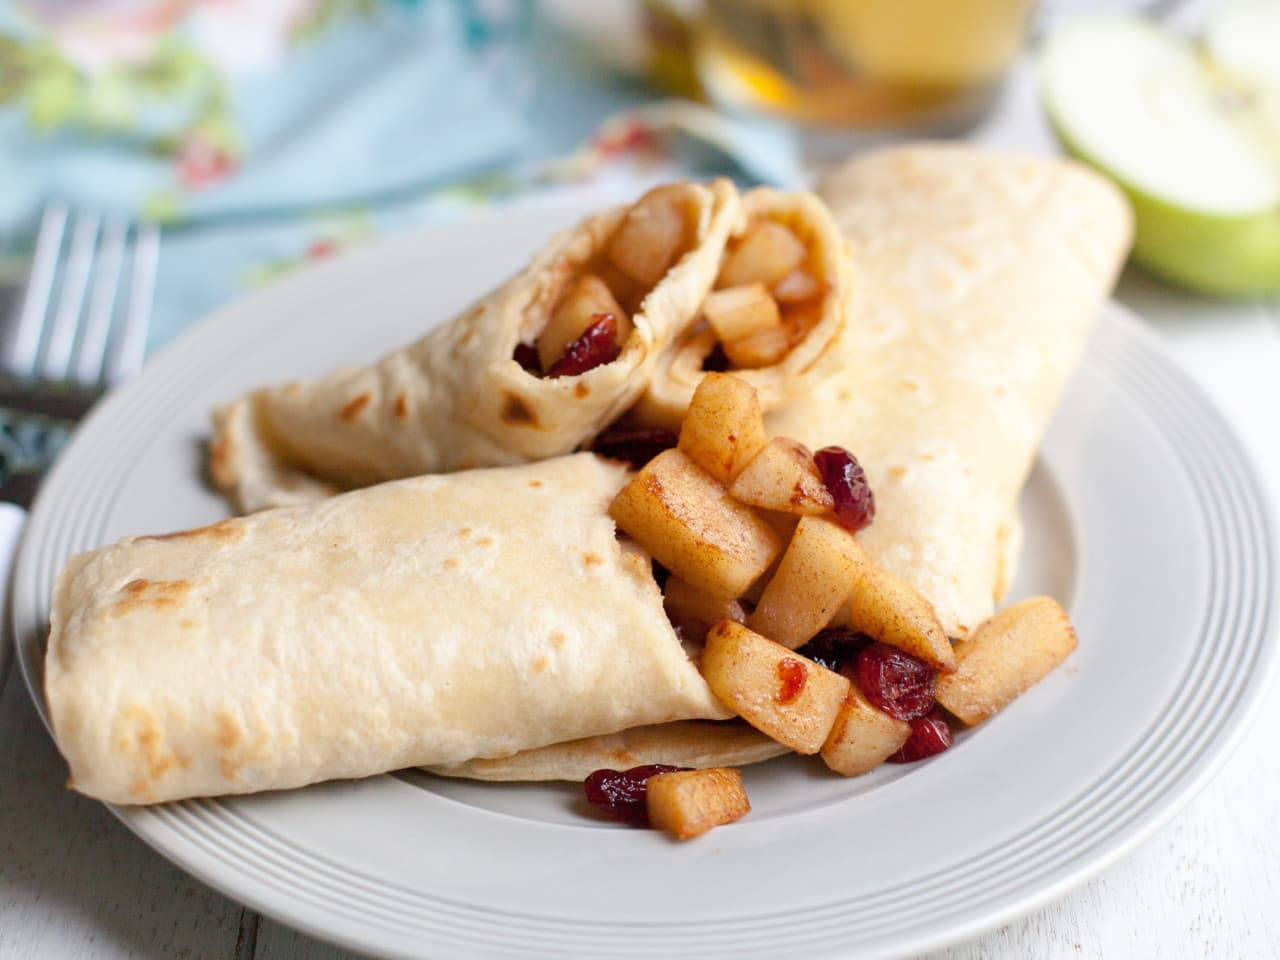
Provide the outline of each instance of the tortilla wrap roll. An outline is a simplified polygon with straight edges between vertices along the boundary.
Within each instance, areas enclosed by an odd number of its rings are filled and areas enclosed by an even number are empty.
[[[309,501],[341,491],[416,475],[540,460],[572,452],[634,404],[676,336],[694,321],[717,272],[730,229],[740,221],[740,198],[728,180],[717,180],[707,185],[680,183],[657,188],[635,203],[599,214],[551,240],[523,270],[454,319],[370,366],[337,371],[319,380],[262,388],[217,411],[210,453],[211,475],[242,511]],[[553,364],[588,319],[606,314],[615,317],[620,354],[579,374],[557,374]],[[521,366],[519,350],[542,366],[540,371]]]
[[[455,764],[428,766],[427,771],[441,775],[491,781],[512,781],[583,780],[594,771],[604,768],[624,770],[632,767],[658,763],[695,768],[748,765],[790,753],[789,749],[739,720],[721,721],[686,720],[634,728],[614,734],[586,738],[522,751],[508,758],[474,759]]]
[[[722,290],[764,270],[766,281],[773,278],[767,266],[733,263],[734,253],[749,244],[754,248],[747,255],[760,260],[777,259],[786,270],[788,250],[768,249],[784,245],[780,240],[752,242],[751,234],[763,224],[785,227],[802,245],[795,254],[804,258],[794,274],[767,285],[777,305],[784,338],[774,351],[766,347],[757,357],[748,352],[742,357],[731,345],[722,344],[715,330],[705,320],[679,334],[673,349],[662,357],[632,416],[639,422],[677,429],[709,362],[755,385],[764,411],[780,408],[818,379],[836,371],[836,348],[855,294],[856,260],[851,261],[831,214],[819,198],[809,192],[785,192],[761,186],[742,197],[742,215],[726,247],[726,256],[715,285]],[[794,281],[802,275],[813,287],[796,291]]]
[[[1128,250],[1132,215],[1121,193],[1109,182],[1074,163],[942,144],[891,149],[859,157],[829,176],[820,188],[851,248],[864,287],[842,345],[842,373],[768,418],[770,432],[796,437],[815,450],[834,443],[850,449],[863,465],[876,498],[876,520],[858,536],[873,558],[932,601],[949,636],[962,638],[991,614],[1012,580],[1021,536],[1017,505],[1039,444]]]
[[[73,788],[101,800],[129,804],[297,787],[329,778],[357,778],[416,765],[449,764],[680,719],[725,719],[731,714],[714,698],[668,621],[647,555],[621,548],[606,510],[627,476],[624,468],[587,453],[526,466],[408,479],[293,508],[280,508],[165,537],[134,537],[70,560],[59,577],[52,603],[45,689],[56,740],[70,767]]]
[[[797,437],[815,450],[834,443],[853,450],[866,470],[877,504],[875,521],[857,536],[873,559],[915,587],[933,603],[949,636],[961,638],[990,615],[1012,580],[1021,540],[1017,501],[1043,434],[1125,256],[1131,235],[1131,214],[1121,194],[1105,180],[1070,162],[997,153],[959,145],[926,145],[891,149],[858,158],[830,176],[820,189],[848,240],[860,280],[856,307],[838,347],[841,372],[767,417],[770,434]],[[530,772],[573,779],[583,770],[613,766],[620,737],[595,738],[497,760],[459,764],[436,772],[493,780],[529,780]],[[707,740],[702,751],[687,742],[704,724],[673,724],[644,731],[641,763],[696,754],[698,767],[743,763],[729,744]]]

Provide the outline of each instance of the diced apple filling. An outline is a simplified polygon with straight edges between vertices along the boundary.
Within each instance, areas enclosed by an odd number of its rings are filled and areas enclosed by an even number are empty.
[[[726,257],[721,269],[717,285],[723,288],[759,283],[769,289],[803,264],[809,255],[804,243],[787,227],[776,221],[766,219],[753,224]]]
[[[644,195],[628,212],[607,247],[607,256],[621,271],[636,281],[648,287],[654,286],[677,259],[688,242],[687,237],[690,215],[689,192],[687,186],[676,184],[657,187]]]
[[[711,373],[703,377],[695,390],[680,430],[678,447],[719,482],[729,484],[768,442],[756,388],[741,379],[727,374]]]
[[[868,564],[865,554],[852,535],[835,523],[820,517],[804,517],[800,521],[776,571],[766,587],[759,603],[746,622],[751,628],[792,649],[799,647],[828,625],[850,594],[860,570]]]
[[[783,546],[772,527],[747,507],[729,497],[727,489],[679,449],[668,449],[647,464],[614,499],[609,510],[618,527],[641,544],[661,565],[699,589],[719,597],[738,598],[766,571]]]
[[[821,753],[829,768],[850,777],[865,773],[887,760],[909,763],[948,748],[952,739],[942,707],[967,724],[980,723],[1047,674],[1075,648],[1075,634],[1064,610],[1049,598],[1033,598],[999,612],[953,648],[932,605],[917,590],[872,561],[834,511],[841,496],[850,496],[836,475],[826,477],[807,448],[792,439],[767,436],[755,388],[732,374],[706,374],[695,392],[674,449],[667,449],[645,464],[613,501],[609,512],[619,526],[670,571],[664,597],[668,615],[692,644],[706,634],[698,666],[713,694],[748,723],[799,753]],[[822,452],[856,462],[848,451],[829,447]]]
[[[955,648],[956,672],[939,678],[935,693],[937,701],[966,724],[973,725],[987,719],[1046,676],[1077,647],[1077,637],[1066,613],[1053,598],[1041,596],[1021,601],[1003,609],[984,622],[967,638],[958,642]]]
[[[646,801],[648,817],[653,826],[666,830],[683,840],[700,836],[715,827],[738,820],[751,810],[739,770],[729,768],[709,768],[656,774],[646,781]]]
[[[549,313],[549,318],[533,345],[543,375],[567,356],[595,321],[606,315],[614,317],[616,351],[596,349],[588,367],[610,361],[625,344],[633,329],[631,318],[647,294],[688,249],[692,242],[694,212],[689,185],[673,184],[654,188],[638,200],[627,212],[600,252],[579,267],[577,274],[569,278]]]
[[[757,729],[799,753],[812,754],[820,751],[850,689],[850,680],[737,623],[723,620],[710,631],[700,665],[704,677],[718,699]]]
[[[714,291],[705,300],[702,313],[733,368],[750,369],[771,366],[782,361],[795,344],[817,323],[821,313],[821,298],[827,289],[811,267],[809,247],[791,229],[776,220],[762,219],[751,225],[726,256]]]
[[[581,337],[594,320],[603,315],[613,315],[617,325],[616,339],[619,345],[624,344],[632,329],[630,319],[603,280],[594,274],[588,273],[577,278],[556,306],[546,327],[535,343],[541,368],[546,371],[564,356],[569,345]]]

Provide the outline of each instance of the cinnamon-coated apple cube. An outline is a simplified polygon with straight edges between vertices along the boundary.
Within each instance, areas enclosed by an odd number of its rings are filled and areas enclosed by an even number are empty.
[[[868,563],[861,568],[852,588],[848,606],[849,624],[853,629],[906,652],[947,674],[956,668],[956,655],[932,604],[906,583],[876,564]]]
[[[741,596],[772,562],[783,546],[773,529],[751,509],[734,501],[720,484],[679,449],[668,449],[647,463],[617,495],[608,510],[618,527],[642,545],[659,563],[697,589],[716,596],[731,598]]]
[[[867,565],[865,554],[853,536],[845,529],[825,518],[807,515],[801,518],[776,572],[766,586],[757,606],[745,622],[751,629],[786,647],[794,649],[801,646],[824,628],[849,597],[860,570]]]
[[[828,737],[821,750],[821,756],[830,769],[845,776],[856,776],[869,772],[902,748],[912,733],[910,723],[894,718],[872,706],[855,684],[851,686],[850,694],[836,717]]]
[[[695,390],[683,420],[677,446],[722,484],[728,484],[768,441],[757,393],[754,387],[740,378],[725,373],[709,373],[704,376]]]
[[[730,493],[741,502],[770,510],[799,515],[815,515],[831,512],[834,502],[817,469],[811,451],[801,443],[786,437],[773,437],[738,474],[731,484]]]
[[[736,340],[723,342],[724,351],[732,366],[739,369],[756,369],[777,364],[783,360],[791,348],[791,335],[785,326],[760,328]]]
[[[708,324],[721,342],[727,344],[745,337],[761,329],[781,328],[782,322],[778,305],[763,285],[759,283],[713,291],[705,298],[702,310]]]
[[[691,194],[687,185],[675,184],[657,187],[645,194],[630,209],[607,246],[607,257],[623,272],[645,286],[653,287],[684,250],[691,208]]]
[[[738,820],[751,810],[739,770],[732,768],[707,768],[699,770],[680,771],[656,774],[646,780],[646,804],[650,823],[655,827],[666,830],[682,840],[697,837],[715,827]]]
[[[835,717],[852,686],[846,678],[735,622],[726,620],[716,624],[708,635],[700,663],[701,672],[716,697],[755,728],[799,753],[812,755],[822,748]]]
[[[938,678],[934,699],[967,725],[977,724],[993,715],[1048,674],[1076,649],[1077,638],[1069,617],[1060,605],[1048,596],[1028,598],[1003,609],[979,625],[969,637],[955,645],[956,671]]]
[[[743,607],[737,599],[707,593],[674,574],[669,576],[662,590],[665,610],[671,623],[682,629],[683,638],[697,642],[702,640],[711,626],[726,619],[742,622],[746,617]]]
[[[717,283],[717,287],[724,288],[759,282],[767,288],[771,288],[803,263],[808,253],[806,246],[792,231],[779,222],[765,219],[751,225],[736,246],[731,249],[722,266]]]
[[[606,314],[614,316],[617,326],[617,341],[620,346],[624,344],[632,329],[631,321],[601,277],[588,273],[581,276],[572,284],[557,304],[546,327],[537,339],[536,345],[541,368],[547,370],[562,358],[568,345],[579,338],[586,329],[598,316]]]
[[[792,271],[776,283],[771,291],[776,301],[787,304],[808,300],[817,296],[822,292],[823,286],[815,275],[802,267]]]

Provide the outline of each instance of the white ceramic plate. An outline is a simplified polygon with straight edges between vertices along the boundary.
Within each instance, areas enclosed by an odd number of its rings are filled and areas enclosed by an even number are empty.
[[[1016,593],[1050,592],[1069,606],[1082,646],[1067,664],[1000,715],[929,763],[843,780],[795,757],[747,770],[752,815],[683,846],[657,833],[609,825],[583,815],[576,785],[489,785],[445,781],[414,772],[246,798],[205,800],[115,811],[144,840],[207,883],[286,923],[358,949],[402,956],[876,956],[923,950],[971,935],[1057,896],[1149,835],[1210,775],[1247,718],[1273,661],[1275,554],[1255,479],[1226,425],[1133,317],[1109,307],[1048,436],[1023,501],[1028,538]],[[457,310],[524,260],[557,227],[583,211],[529,212],[385,242],[282,283],[213,317],[157,357],[139,379],[109,399],[84,426],[47,482],[29,522],[14,586],[13,610],[22,666],[39,706],[47,603],[56,573],[67,556],[127,534],[166,531],[211,522],[226,510],[200,480],[209,409],[249,387],[373,358]]]

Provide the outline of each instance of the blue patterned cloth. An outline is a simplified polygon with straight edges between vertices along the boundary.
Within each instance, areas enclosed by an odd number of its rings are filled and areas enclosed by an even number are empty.
[[[203,314],[290,270],[387,230],[458,218],[480,206],[526,198],[533,192],[590,190],[602,180],[643,183],[658,172],[698,176],[728,171],[744,181],[795,184],[801,177],[794,142],[785,130],[767,123],[732,119],[686,102],[653,102],[654,92],[633,78],[602,72],[582,47],[540,17],[529,0],[431,0],[419,4],[361,0],[32,0],[0,5],[0,217],[0,235],[18,252],[28,247],[41,210],[51,200],[164,225],[150,349],[155,349]]]

